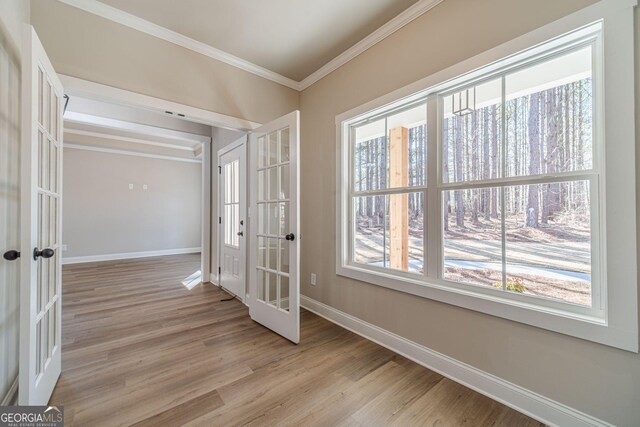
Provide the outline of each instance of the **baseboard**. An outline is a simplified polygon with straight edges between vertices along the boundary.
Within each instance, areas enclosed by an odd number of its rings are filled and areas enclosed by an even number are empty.
[[[63,257],[62,262],[63,265],[72,264],[106,261],[130,259],[151,257],[193,253],[198,253],[202,251],[200,247],[195,248],[186,248],[151,251],[137,252],[121,253],[98,255],[75,257]]]
[[[17,375],[13,382],[7,391],[7,392],[0,403],[0,406],[9,406],[14,404],[17,402],[18,382],[18,377]]]
[[[336,324],[383,346],[440,374],[548,425],[555,426],[612,426],[610,424],[560,403],[466,364],[355,317],[306,296],[301,296],[301,305],[306,309]]]

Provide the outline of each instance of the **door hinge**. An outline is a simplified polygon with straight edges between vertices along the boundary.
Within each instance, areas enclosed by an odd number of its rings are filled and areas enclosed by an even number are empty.
[[[221,217],[219,217],[219,224],[221,224]]]
[[[221,274],[221,267],[218,267],[218,274]]]
[[[221,166],[218,166],[219,174],[221,174]]]

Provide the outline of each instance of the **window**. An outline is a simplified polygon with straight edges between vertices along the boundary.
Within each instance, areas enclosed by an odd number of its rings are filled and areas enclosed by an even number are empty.
[[[238,249],[240,245],[238,232],[239,232],[240,213],[239,182],[239,161],[235,160],[224,165],[224,198],[223,202],[224,216],[224,244]]]
[[[593,300],[597,296],[598,278],[592,279],[592,253],[597,260],[599,250],[592,241],[591,218],[598,219],[597,189],[600,159],[594,158],[593,83],[593,39],[581,44],[492,75],[488,79],[470,83],[463,87],[437,94],[442,116],[439,144],[442,160],[442,216],[444,259],[443,279],[587,307],[597,307]]]
[[[604,78],[603,25],[600,21],[512,53],[504,45],[505,59],[478,68],[476,57],[467,74],[426,78],[423,91],[402,90],[378,100],[379,108],[363,107],[337,117],[340,147],[337,274],[613,345],[637,350],[637,327],[635,245],[623,264],[611,258],[604,243],[614,233],[606,221],[605,198],[622,201],[622,189],[634,194],[633,180],[606,192],[618,177],[615,170],[605,175],[605,159],[633,154],[633,139],[609,138],[609,126],[622,120],[606,112],[604,89],[614,92],[620,109],[623,97],[632,110],[633,100]],[[607,268],[612,262],[633,273],[630,285],[620,284],[613,293],[607,286],[613,276],[624,276]],[[630,333],[622,339],[610,325],[635,317],[636,321],[621,327]],[[635,222],[635,203],[624,203],[629,210],[624,221]],[[615,303],[626,315],[612,314]],[[626,293],[632,302],[619,298]],[[607,68],[609,80],[615,72]]]

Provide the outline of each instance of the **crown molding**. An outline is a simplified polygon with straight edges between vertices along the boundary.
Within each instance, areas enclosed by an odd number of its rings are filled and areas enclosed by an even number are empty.
[[[300,82],[299,90],[303,90],[309,87],[329,74],[386,38],[439,4],[445,0],[420,0],[413,5],[348,49],[307,77]]]
[[[180,46],[264,78],[299,91],[299,82],[257,65],[201,42],[113,7],[96,0],[58,0],[61,2],[117,23]]]
[[[445,0],[420,0],[354,45],[299,82],[235,56],[206,44],[103,3],[97,0],[58,0],[58,1],[147,34],[175,44],[220,61],[235,67],[296,90],[301,91],[307,88],[378,43],[439,4]]]

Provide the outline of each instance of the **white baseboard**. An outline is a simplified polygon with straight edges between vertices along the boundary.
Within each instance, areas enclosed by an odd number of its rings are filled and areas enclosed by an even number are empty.
[[[306,309],[336,324],[395,352],[438,373],[548,425],[555,426],[612,426],[610,424],[560,403],[440,353],[317,301],[305,296],[301,295],[301,305]]]
[[[9,388],[6,393],[3,397],[1,403],[0,401],[0,406],[8,406],[16,404],[17,400],[18,384],[18,377],[17,375]]]
[[[195,248],[185,248],[164,250],[152,251],[136,252],[122,253],[98,255],[75,257],[63,257],[62,262],[63,265],[72,264],[106,261],[130,259],[151,257],[180,254],[197,253],[201,252],[200,246]]]

